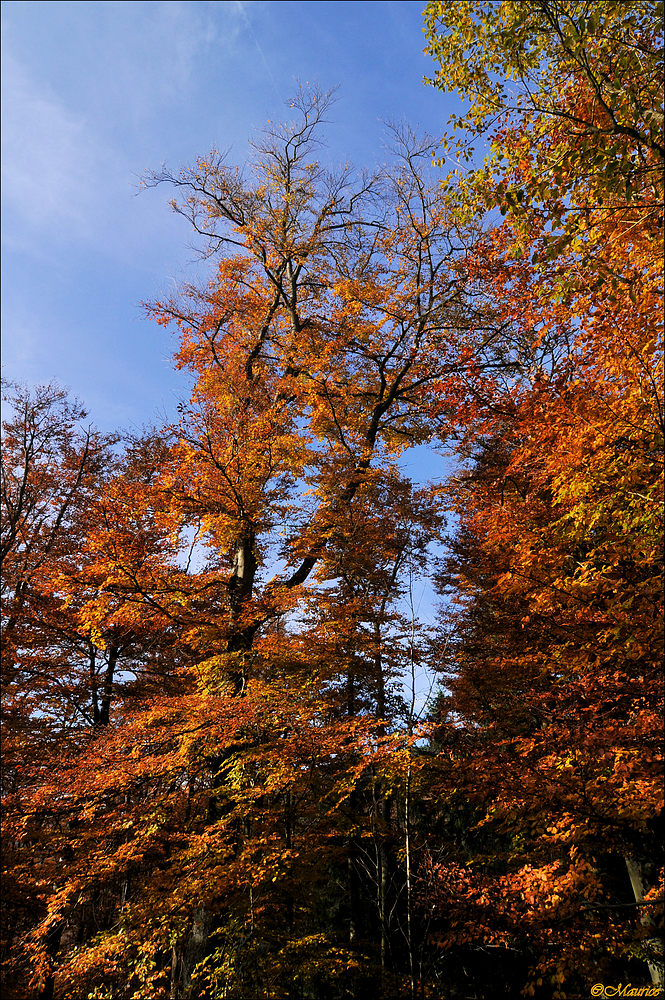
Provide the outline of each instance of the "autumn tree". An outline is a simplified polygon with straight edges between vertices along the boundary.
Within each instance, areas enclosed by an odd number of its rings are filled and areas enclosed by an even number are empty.
[[[34,710],[38,705],[43,725],[48,728],[50,721],[58,729],[79,721],[89,708],[88,678],[75,678],[64,663],[56,668],[52,647],[63,639],[62,659],[86,657],[83,637],[64,639],[65,626],[58,618],[63,606],[54,595],[58,570],[66,561],[78,558],[90,506],[109,457],[109,441],[79,424],[87,414],[58,387],[46,386],[32,394],[21,388],[7,387],[5,402],[11,416],[3,425],[2,504],[3,666],[6,701],[5,709],[35,722]]]
[[[315,159],[329,97],[302,93],[290,107],[297,120],[262,135],[244,172],[214,152],[180,174],[158,174],[149,183],[170,182],[182,199],[174,204],[204,240],[213,268],[209,282],[149,308],[156,320],[180,332],[176,364],[191,375],[192,393],[174,427],[130,450],[95,502],[96,520],[81,547],[85,560],[60,574],[65,601],[89,636],[143,663],[139,684],[127,684],[124,668],[116,662],[99,704],[100,722],[77,740],[64,740],[45,769],[29,768],[25,793],[8,823],[27,873],[34,856],[42,904],[38,919],[18,934],[12,958],[14,971],[32,963],[31,989],[96,996],[332,996],[385,990],[414,992],[402,941],[410,852],[404,853],[404,810],[397,799],[417,733],[400,725],[399,673],[418,654],[399,605],[408,572],[423,569],[438,513],[427,494],[416,494],[398,464],[408,446],[445,437],[469,372],[504,364],[493,318],[472,326],[473,282],[466,285],[458,265],[477,234],[457,221],[436,183],[426,180],[433,145],[394,128],[395,165],[372,176],[326,172]],[[151,670],[154,644],[175,650]]]
[[[471,464],[450,486],[463,525],[450,577],[466,596],[450,668],[456,671],[451,708],[472,725],[465,739],[476,746],[472,764],[460,756],[468,799],[481,814],[480,826],[497,834],[495,850],[480,849],[469,874],[468,846],[437,871],[442,918],[454,899],[466,900],[444,934],[462,948],[492,947],[505,956],[520,950],[533,971],[528,989],[564,996],[586,988],[604,967],[608,976],[645,975],[659,983],[663,958],[656,942],[662,862],[657,844],[662,812],[659,722],[662,709],[661,646],[662,557],[661,544],[663,414],[660,237],[662,218],[662,119],[660,111],[662,44],[651,4],[468,4],[446,9],[433,2],[427,9],[429,50],[443,65],[437,84],[456,86],[475,101],[464,122],[487,136],[491,150],[486,164],[450,186],[471,212],[499,206],[508,219],[490,232],[473,266],[489,288],[506,336],[521,351],[520,368],[504,381],[479,379],[463,419],[462,452]]]
[[[404,486],[395,461],[405,447],[446,432],[446,397],[452,406],[470,361],[491,364],[493,328],[474,339],[468,335],[468,299],[458,280],[457,260],[470,238],[450,215],[436,188],[428,188],[418,164],[431,155],[431,146],[398,129],[393,134],[400,158],[392,171],[356,182],[347,170],[333,177],[310,160],[327,98],[301,95],[295,103],[301,119],[293,126],[271,131],[258,143],[247,181],[215,154],[179,175],[158,175],[153,181],[168,181],[186,193],[177,207],[207,241],[208,252],[222,256],[214,278],[204,290],[186,289],[179,300],[151,307],[159,321],[178,325],[183,340],[177,361],[195,375],[195,389],[183,417],[170,484],[185,524],[202,528],[202,542],[211,552],[221,601],[214,621],[206,602],[200,636],[203,684],[236,695],[251,691],[252,677],[275,681],[275,645],[279,642],[282,665],[290,643],[321,649],[315,631],[290,640],[288,633],[313,596],[309,580],[339,584],[315,600],[329,641],[335,620],[341,636],[330,667],[322,660],[314,667],[331,694],[342,683],[349,717],[367,707],[382,719],[389,705],[382,622],[399,592],[399,575],[406,548],[415,557],[414,510],[405,517],[404,542],[394,539],[385,570],[380,570],[387,537],[370,553],[368,538],[379,537],[382,521],[377,498],[388,511]],[[260,565],[278,560],[285,568],[266,578]],[[440,416],[432,421],[426,401],[435,390]],[[220,776],[230,766],[226,755],[215,757]],[[367,524],[364,538],[352,524]]]
[[[662,2],[596,3],[589,0],[483,3],[445,5],[432,0],[425,12],[427,51],[440,66],[430,83],[444,90],[457,90],[470,104],[468,112],[451,120],[460,131],[445,138],[444,148],[455,147],[469,162],[477,136],[491,147],[483,168],[471,170],[464,182],[488,205],[511,213],[527,237],[535,221],[553,224],[547,240],[550,258],[566,245],[576,247],[582,260],[595,257],[593,235],[585,250],[590,222],[617,224],[636,215],[653,227],[662,219],[663,157]],[[616,271],[600,271],[601,277],[618,278]]]

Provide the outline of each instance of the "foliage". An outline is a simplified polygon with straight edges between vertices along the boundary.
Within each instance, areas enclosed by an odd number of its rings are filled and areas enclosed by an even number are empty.
[[[442,65],[435,84],[458,87],[473,103],[463,123],[477,133],[487,129],[492,151],[486,163],[451,188],[476,211],[498,207],[507,218],[478,244],[471,265],[496,305],[496,321],[522,361],[520,373],[503,381],[479,379],[473,401],[461,415],[461,453],[469,464],[448,486],[461,526],[441,584],[461,602],[456,634],[445,668],[452,674],[450,699],[441,706],[441,730],[467,719],[458,772],[446,773],[440,792],[447,799],[459,784],[480,812],[481,839],[444,865],[434,866],[432,891],[444,915],[456,911],[439,940],[447,948],[497,948],[502,956],[521,954],[512,988],[527,978],[526,993],[571,996],[626,975],[662,980],[662,956],[655,939],[662,916],[658,903],[661,868],[662,562],[663,410],[660,233],[662,218],[662,119],[658,113],[663,48],[652,5],[559,3],[431,5],[427,9],[429,51]],[[638,868],[643,887],[631,892],[626,872]],[[629,966],[639,954],[649,965]]]
[[[259,142],[246,179],[215,153],[178,175],[159,175],[184,194],[178,205],[216,257],[208,284],[148,307],[156,321],[179,330],[177,364],[191,375],[192,392],[177,425],[127,444],[117,460],[110,458],[92,497],[76,496],[81,528],[70,558],[57,558],[39,583],[59,622],[89,654],[77,695],[77,725],[59,728],[45,758],[34,751],[22,762],[5,810],[10,864],[24,897],[40,904],[11,925],[10,979],[44,995],[333,996],[404,988],[404,947],[413,956],[411,891],[410,800],[418,769],[411,759],[419,735],[398,683],[425,647],[399,605],[413,572],[424,572],[437,506],[405,478],[397,461],[405,448],[446,434],[446,413],[463,391],[464,372],[494,364],[491,335],[469,333],[467,295],[457,263],[476,234],[458,224],[424,170],[432,145],[395,129],[396,163],[377,177],[326,174],[313,159],[328,97],[301,93],[293,104],[297,122],[270,130]]]
[[[630,280],[615,260],[615,269],[597,268],[596,240],[587,233],[596,225],[627,230],[638,220],[657,228],[662,222],[664,140],[663,135],[663,4],[643,1],[597,3],[592,0],[520,2],[445,4],[432,0],[425,10],[427,50],[440,66],[431,83],[443,90],[457,89],[470,103],[468,112],[451,120],[459,133],[445,138],[443,146],[469,161],[475,136],[483,137],[491,147],[484,166],[463,177],[462,185],[477,202],[513,215],[533,254],[551,260],[566,246],[575,250],[581,264],[596,269],[589,284]],[[542,238],[532,247],[534,226]]]
[[[145,185],[170,184],[210,263],[208,281],[146,308],[178,337],[175,361],[192,386],[174,424],[130,438],[106,438],[80,425],[86,415],[56,387],[13,391],[3,457],[3,666],[5,902],[2,951],[6,997],[334,1000],[350,997],[577,996],[598,981],[657,981],[662,754],[659,746],[663,399],[659,238],[662,145],[657,114],[659,42],[647,4],[428,4],[428,49],[441,66],[435,85],[456,88],[474,103],[456,125],[491,140],[488,163],[440,183],[429,171],[438,144],[393,127],[391,164],[374,174],[324,170],[317,158],[330,95],[301,91],[289,106],[295,120],[262,133],[244,170],[214,150],[187,170],[150,175]],[[409,448],[453,448],[459,463],[449,480],[417,488],[403,471]],[[427,629],[414,613],[414,580],[436,576],[444,599],[440,630]],[[438,667],[443,682],[426,725],[418,717],[414,685],[418,670]]]

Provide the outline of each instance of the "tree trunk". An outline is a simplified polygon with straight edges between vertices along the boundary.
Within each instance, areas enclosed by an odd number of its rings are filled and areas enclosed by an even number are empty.
[[[49,957],[52,961],[55,957],[59,948],[62,935],[65,925],[64,921],[58,921],[49,928],[46,937],[46,946]],[[39,995],[39,1000],[53,1000],[55,983],[55,977],[53,973],[49,972],[46,977]]]
[[[119,652],[118,646],[115,644],[109,645],[107,666],[104,677],[99,713],[99,725],[108,725],[110,718],[110,707],[112,702],[114,674]]]
[[[98,725],[100,721],[96,667],[96,647],[90,642],[89,653],[89,671],[91,687],[91,695],[92,709],[93,725]]]
[[[233,572],[228,584],[229,612],[229,628],[225,652],[240,654],[248,653],[251,649],[256,628],[242,622],[243,613],[252,595],[257,566],[257,561],[254,553],[255,533],[248,527],[239,537],[234,548]],[[209,936],[213,929],[212,915],[204,908],[196,908],[193,912],[192,928],[180,962],[180,979],[186,989],[189,984],[194,967],[204,957]],[[226,678],[229,696],[234,697],[242,696],[247,682],[245,657],[241,655],[237,659],[237,663],[230,667]],[[212,785],[218,785],[224,781],[224,771],[233,757],[233,747],[211,758]],[[222,811],[217,796],[212,792],[208,799],[205,824],[210,826],[219,819]],[[238,843],[243,834],[238,830]],[[243,832],[248,836],[248,829]]]
[[[358,921],[360,894],[360,889],[357,865],[357,856],[358,850],[355,836],[351,836],[349,840],[347,864],[348,890],[349,918],[348,940],[351,945],[357,940],[359,930]],[[349,806],[352,815],[356,815],[358,807],[356,792],[352,791],[349,797]]]
[[[378,812],[381,822],[379,833],[377,884],[377,895],[380,929],[380,962],[383,975],[385,972],[389,940],[388,929],[388,913],[387,898],[389,878],[389,856],[387,840],[391,814],[391,798],[383,792],[379,784],[377,792],[379,800]],[[385,719],[386,711],[386,701],[385,678],[383,672],[381,631],[379,621],[374,620],[374,639],[375,643],[374,662],[375,679],[377,687],[377,716],[379,720]],[[379,736],[385,735],[386,726],[381,720],[376,731]]]
[[[191,984],[192,973],[199,962],[205,957],[210,934],[213,929],[211,915],[204,907],[194,907],[192,914],[192,927],[177,963],[176,976],[175,981],[182,984],[185,996]],[[172,963],[172,977],[175,968]]]
[[[233,573],[228,585],[229,603],[229,633],[227,644],[227,653],[247,653],[251,648],[256,629],[253,625],[242,622],[242,614],[252,595],[253,587],[257,566],[257,561],[254,553],[255,535],[254,530],[246,529],[235,544]],[[229,670],[228,678],[231,696],[236,696],[243,693],[247,681],[244,657],[239,657],[237,665]]]
[[[380,961],[382,973],[384,973],[386,968],[388,945],[388,915],[387,898],[389,878],[389,856],[386,838],[390,821],[391,803],[389,797],[384,796],[380,804],[380,813],[383,824],[379,848],[378,896],[380,928]]]
[[[179,959],[177,945],[173,944],[172,948],[171,961],[170,987],[169,994],[169,1000],[177,1000],[178,996],[178,975]]]
[[[653,984],[659,987],[663,986],[663,941],[657,937],[652,937],[645,941],[647,953],[646,961],[648,966]],[[644,904],[644,886],[642,865],[630,857],[624,857],[635,900],[637,904]],[[645,929],[655,931],[653,919],[645,906],[641,905],[640,914],[640,922]]]
[[[411,995],[414,999],[416,995],[416,984],[413,939],[412,916],[412,889],[411,866],[411,832],[410,817],[411,795],[411,768],[409,764],[407,771],[405,787],[404,822],[404,835],[406,878],[406,914],[407,928],[406,937],[408,952]]]

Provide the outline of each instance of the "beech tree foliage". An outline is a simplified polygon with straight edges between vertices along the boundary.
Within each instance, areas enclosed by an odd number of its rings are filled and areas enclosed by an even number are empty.
[[[390,165],[371,173],[325,169],[320,160],[330,94],[301,90],[290,104],[286,125],[268,124],[242,168],[214,150],[183,171],[151,174],[145,185],[170,190],[209,264],[208,280],[146,307],[177,338],[175,361],[191,389],[172,424],[134,437],[105,438],[83,424],[86,415],[58,387],[11,391],[3,448],[4,822],[3,997],[113,1000],[479,996],[580,996],[598,982],[661,982],[662,787],[660,633],[662,618],[662,282],[658,245],[662,213],[662,134],[655,109],[660,51],[653,19],[645,4],[430,4],[424,12],[429,52],[441,65],[434,82],[474,98],[456,136],[484,132],[492,151],[485,166],[441,179],[439,143],[393,126]],[[455,475],[418,486],[404,472],[407,450],[424,445],[457,456]],[[442,592],[440,623],[427,628],[414,613],[414,580],[431,579]],[[438,690],[423,709],[414,685],[423,669],[440,678]]]
[[[507,219],[477,244],[473,267],[491,293],[507,336],[530,347],[532,361],[508,382],[486,381],[462,419],[465,468],[448,486],[460,519],[460,530],[441,583],[461,604],[449,659],[451,698],[441,709],[471,723],[457,767],[447,768],[441,791],[457,800],[460,775],[482,831],[476,858],[465,844],[449,865],[435,867],[441,921],[453,920],[457,940],[466,948],[492,947],[497,958],[485,975],[510,968],[515,989],[524,971],[511,968],[510,950],[522,951],[532,968],[524,987],[531,995],[578,996],[594,984],[646,975],[662,985],[662,547],[663,447],[662,234],[663,200],[662,38],[653,5],[569,3],[430,5],[426,12],[429,51],[441,65],[434,84],[457,86],[473,103],[463,123],[484,134],[490,150],[485,166],[448,183],[471,214],[496,206]]]

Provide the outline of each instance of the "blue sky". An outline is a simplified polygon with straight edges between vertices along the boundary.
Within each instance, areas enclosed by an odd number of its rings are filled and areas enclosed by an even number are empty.
[[[382,119],[406,120],[415,127],[440,136],[454,107],[450,98],[422,84],[432,65],[423,54],[422,2],[58,2],[8,2],[2,4],[3,168],[2,200],[3,374],[8,378],[37,383],[56,378],[84,402],[93,421],[104,430],[148,424],[171,412],[185,386],[168,361],[174,345],[168,333],[146,320],[140,302],[157,297],[176,282],[195,279],[197,271],[186,222],[170,212],[166,187],[137,194],[140,175],[165,163],[176,170],[212,148],[231,148],[231,159],[244,161],[248,136],[271,118],[288,117],[283,105],[299,80],[340,88],[322,159],[371,166],[384,158]]]

